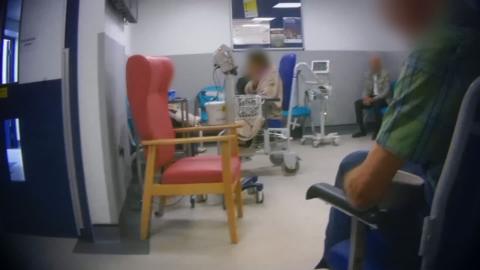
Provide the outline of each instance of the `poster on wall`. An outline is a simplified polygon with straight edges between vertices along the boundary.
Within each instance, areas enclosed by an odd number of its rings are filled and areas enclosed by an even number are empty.
[[[284,47],[285,43],[285,38],[284,29],[282,28],[272,28],[271,31],[271,46],[274,48],[280,48]]]
[[[305,35],[303,31],[302,12],[302,0],[230,0],[232,9],[231,24],[231,33],[233,49],[238,50],[247,50],[251,48],[260,48],[276,50],[298,50],[304,49],[304,41]]]
[[[245,18],[254,18],[259,16],[257,1],[258,0],[243,0],[244,11],[245,13]]]
[[[302,43],[303,41],[302,28],[302,21],[300,17],[284,17],[283,19],[284,31],[285,39],[285,43]]]
[[[233,45],[267,45],[271,43],[270,27],[270,23],[254,23],[250,20],[234,20],[232,25]]]

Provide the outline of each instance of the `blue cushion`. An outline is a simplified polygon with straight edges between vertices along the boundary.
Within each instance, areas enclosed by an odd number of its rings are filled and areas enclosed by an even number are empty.
[[[200,115],[201,119],[200,122],[204,123],[208,122],[208,115],[205,107],[206,103],[216,101],[220,101],[224,91],[224,88],[221,86],[208,86],[199,91],[197,95],[197,99],[198,105],[201,111]]]
[[[283,122],[282,120],[274,119],[267,119],[267,124],[268,128],[283,128],[284,126]]]
[[[379,233],[375,231],[369,231],[367,234],[367,238],[366,255],[364,261],[363,270],[387,270],[388,253],[387,252],[388,248]],[[350,252],[350,248],[351,244],[350,240],[346,240],[334,246],[328,253],[326,258],[331,270],[348,270],[348,265]]]
[[[304,117],[308,117],[311,115],[311,111],[310,108],[303,106],[297,106],[293,108],[292,113],[292,117],[297,118]],[[288,117],[289,110],[286,111],[283,111],[282,113],[284,117]]]

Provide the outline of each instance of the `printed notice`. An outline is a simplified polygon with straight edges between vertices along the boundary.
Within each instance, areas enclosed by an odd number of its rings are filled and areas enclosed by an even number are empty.
[[[300,17],[285,17],[283,18],[284,28],[284,32],[286,39],[285,38],[285,43],[301,43],[303,42],[302,29],[302,21]]]
[[[257,0],[243,0],[245,16],[245,18],[253,18],[258,17],[259,14],[258,9]]]
[[[233,41],[234,45],[261,45],[270,44],[271,40],[270,31],[270,22],[264,23],[253,23],[249,20],[234,20],[232,28],[233,32]]]

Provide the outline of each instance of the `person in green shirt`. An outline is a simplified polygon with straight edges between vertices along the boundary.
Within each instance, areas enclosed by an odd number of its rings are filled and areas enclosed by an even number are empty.
[[[413,214],[411,210],[394,213],[389,224],[381,224],[380,230],[392,245],[389,262],[398,269],[418,269],[421,258],[417,256],[422,220],[434,191],[446,158],[461,103],[469,86],[480,74],[480,26],[477,19],[480,15],[469,9],[465,0],[383,0],[388,17],[415,45],[410,54],[395,88],[394,96],[385,116],[375,144],[370,152],[357,152],[348,156],[342,161],[337,175],[336,186],[344,189],[352,205],[358,208],[365,209],[378,204],[386,194],[394,176],[400,168],[424,177],[426,184],[426,204],[411,206],[419,212]],[[338,211],[332,209],[326,233],[325,248],[325,256],[330,248],[336,244],[350,237],[350,218]],[[328,268],[328,263],[324,258],[318,268]]]

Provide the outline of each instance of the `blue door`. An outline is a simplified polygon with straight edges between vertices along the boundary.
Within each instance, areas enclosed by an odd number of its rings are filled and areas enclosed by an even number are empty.
[[[25,0],[9,0],[3,13],[11,20],[17,20],[20,27],[16,28],[14,23],[4,25],[2,40],[8,35],[8,40],[1,45],[19,43],[15,50],[10,50],[8,57],[2,57],[2,79],[7,78],[0,87],[0,230],[11,233],[56,237],[77,237],[82,235],[89,236],[89,216],[85,193],[80,151],[78,123],[78,112],[76,96],[76,63],[78,0],[51,0],[47,1]],[[67,8],[65,42],[56,46],[45,46],[50,40],[42,36],[22,37],[21,31],[28,27],[23,24],[26,14],[33,14],[36,18],[31,18],[29,23],[32,29],[28,29],[29,34],[39,27],[34,23],[41,23],[43,18],[52,14],[35,14],[38,6],[53,1],[65,1]],[[44,64],[39,69],[29,67],[26,72],[18,71],[18,56],[10,53],[22,53],[22,48],[29,52],[28,57],[47,53],[59,58],[64,59],[60,74],[49,71],[50,65],[55,65],[56,61],[49,63],[31,63],[31,65]],[[19,14],[10,15],[9,13],[22,11],[22,21]],[[23,14],[23,10],[29,9],[30,13]],[[35,80],[36,77],[44,78],[43,80]],[[2,52],[8,51],[2,47]]]
[[[9,86],[1,91],[8,91],[8,97],[0,99],[0,119],[3,123],[0,134],[0,194],[1,220],[5,230],[9,232],[48,236],[69,237],[78,236],[73,209],[67,169],[62,114],[61,80],[35,83]]]

